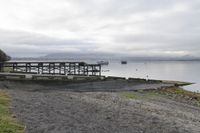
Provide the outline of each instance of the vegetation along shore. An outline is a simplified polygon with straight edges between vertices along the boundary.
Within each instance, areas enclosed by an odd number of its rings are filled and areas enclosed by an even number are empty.
[[[7,93],[5,92],[7,91],[4,91],[0,90],[0,133],[24,133],[24,127],[17,122],[17,120],[16,120],[14,115],[12,115],[9,109],[10,109],[10,104],[11,100]]]

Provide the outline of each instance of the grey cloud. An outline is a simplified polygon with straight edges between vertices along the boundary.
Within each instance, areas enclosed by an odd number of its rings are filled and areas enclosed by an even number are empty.
[[[17,56],[25,56],[23,55],[32,56],[39,56],[51,53],[64,52],[79,52],[82,50],[89,50],[89,46],[91,48],[97,47],[96,46],[88,42],[85,42],[81,40],[73,40],[61,39],[50,37],[40,34],[26,32],[20,31],[16,31],[0,30],[0,47],[7,52],[12,55]]]
[[[196,35],[184,34],[144,34],[140,35],[133,35],[119,36],[115,37],[115,42],[118,43],[126,43],[133,46],[142,45],[144,49],[148,49],[152,50],[156,49],[162,51],[162,50],[179,51],[191,51],[191,53],[195,51],[195,52],[200,50],[200,45],[199,47],[200,42],[199,35],[195,34]]]
[[[162,0],[162,3],[157,0],[124,0],[126,1],[120,0],[109,0],[105,1],[87,0],[75,0],[77,1],[71,0],[70,3],[74,4],[74,9],[76,13],[63,9],[58,9],[59,11],[58,13],[54,13],[53,12],[54,16],[43,16],[40,20],[36,20],[34,27],[45,28],[57,28],[59,29],[64,27],[72,31],[76,31],[84,29],[84,24],[79,23],[79,21],[89,21],[87,22],[93,24],[91,20],[98,21],[104,21],[105,19],[109,19],[117,21],[120,20],[125,19],[131,15],[135,14],[136,13],[147,13],[150,11],[157,11],[165,9],[167,10],[171,8],[173,4],[180,3],[185,1],[187,0]]]
[[[72,51],[79,52],[88,52],[93,51],[111,53],[131,54],[134,53],[150,55],[152,52],[161,54],[165,52],[168,53],[174,53],[183,51],[183,54],[190,54],[200,57],[200,47],[199,45],[200,41],[199,37],[200,31],[200,7],[199,9],[200,4],[199,0],[149,0],[103,0],[99,1],[93,0],[59,0],[58,3],[64,3],[61,9],[62,4],[49,7],[47,6],[44,11],[42,6],[37,5],[40,10],[45,12],[36,11],[30,8],[30,12],[33,14],[31,18],[27,19],[16,17],[22,19],[20,22],[26,22],[27,27],[21,27],[22,31],[24,29],[28,32],[23,32],[20,30],[5,30],[0,30],[0,47],[14,56],[21,55],[40,55],[55,52],[68,52]],[[53,4],[54,0],[49,0]],[[69,6],[64,7],[65,4]],[[9,26],[7,28],[12,29]],[[23,11],[25,12],[26,7]],[[61,37],[65,39],[60,39]]]
[[[27,32],[20,31],[16,31],[0,30],[0,42],[1,44],[6,43],[4,44],[8,43],[21,44],[40,45],[67,45],[78,46],[76,45],[84,46],[91,45],[90,43],[84,42],[80,40],[72,40],[65,38],[67,39],[60,39],[43,35],[42,34]]]

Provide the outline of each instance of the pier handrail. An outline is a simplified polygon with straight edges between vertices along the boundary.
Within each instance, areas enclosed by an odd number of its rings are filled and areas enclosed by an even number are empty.
[[[88,64],[84,62],[76,62],[78,61],[73,62],[53,61],[9,61],[7,62],[0,62],[0,67],[1,67],[0,71],[2,72],[6,68],[10,68],[12,69],[11,72],[17,72],[17,73],[21,72],[25,73],[23,72],[29,73],[36,72],[39,74],[49,74],[70,75],[101,75],[101,65],[99,64]]]

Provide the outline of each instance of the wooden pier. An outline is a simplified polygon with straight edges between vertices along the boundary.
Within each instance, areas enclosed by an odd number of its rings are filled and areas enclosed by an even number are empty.
[[[74,75],[97,76],[101,76],[101,65],[99,64],[88,64],[84,62],[4,62],[0,63],[0,72],[3,72],[9,70],[9,72],[16,73],[26,73],[39,74],[43,74],[60,75]]]

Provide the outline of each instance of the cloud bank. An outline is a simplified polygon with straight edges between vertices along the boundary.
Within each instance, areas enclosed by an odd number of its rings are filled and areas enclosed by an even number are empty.
[[[0,48],[4,50],[12,56],[17,56],[34,57],[41,56],[52,53],[66,53],[70,52],[85,53],[102,53],[106,53],[127,55],[136,56],[183,56],[188,55],[200,57],[200,41],[199,37],[200,33],[200,0],[194,0],[139,0],[76,0],[6,0],[0,0]]]

